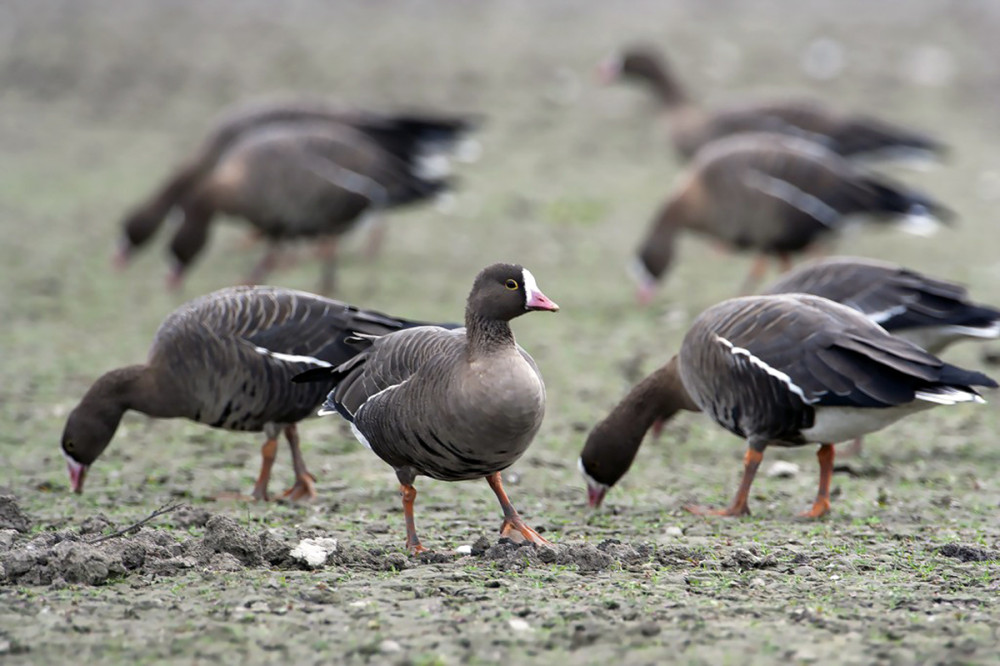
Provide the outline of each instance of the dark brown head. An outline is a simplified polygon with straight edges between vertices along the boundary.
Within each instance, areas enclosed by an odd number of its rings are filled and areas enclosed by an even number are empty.
[[[123,232],[113,259],[113,263],[116,268],[123,269],[129,264],[134,253],[149,241],[164,221],[165,213],[145,204],[131,211],[121,224]]]
[[[641,46],[633,46],[606,59],[599,65],[598,74],[601,81],[606,84],[619,80],[640,81],[651,85],[662,99],[668,104],[684,102],[686,98],[680,85],[659,53],[651,47]]]
[[[72,488],[74,492],[81,494],[88,467],[97,459],[109,444],[115,433],[125,409],[116,409],[113,404],[102,405],[98,403],[90,402],[86,400],[70,413],[64,428],[61,443],[62,450],[66,460]]]
[[[671,208],[669,204],[654,220],[646,237],[636,252],[635,257],[628,270],[637,284],[637,300],[642,305],[648,305],[652,300],[657,286],[672,265],[677,225],[671,214]]]
[[[589,434],[578,461],[578,467],[587,485],[588,503],[591,508],[600,507],[606,494],[628,471],[636,455],[645,431],[621,432],[616,430],[614,425],[602,420]]]
[[[210,217],[202,210],[193,206],[186,207],[184,219],[177,229],[170,243],[169,250],[171,264],[168,275],[167,282],[168,288],[173,289],[179,288],[190,265],[205,247],[208,239],[208,228]]]
[[[466,312],[467,323],[472,318],[480,320],[507,321],[533,310],[558,311],[558,306],[544,295],[539,289],[532,273],[518,264],[497,263],[482,270],[476,278],[468,298]]]

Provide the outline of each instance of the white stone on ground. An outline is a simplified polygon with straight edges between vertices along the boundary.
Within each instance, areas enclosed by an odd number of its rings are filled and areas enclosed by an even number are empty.
[[[321,566],[325,563],[329,555],[336,552],[338,543],[336,539],[330,538],[308,538],[302,540],[290,553],[291,557],[302,562],[313,568]]]

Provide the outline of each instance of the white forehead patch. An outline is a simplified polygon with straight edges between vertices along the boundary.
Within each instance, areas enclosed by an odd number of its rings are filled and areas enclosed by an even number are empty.
[[[541,293],[538,287],[535,279],[531,272],[527,269],[523,267],[522,272],[522,280],[525,291],[525,305],[533,294],[537,294]]]

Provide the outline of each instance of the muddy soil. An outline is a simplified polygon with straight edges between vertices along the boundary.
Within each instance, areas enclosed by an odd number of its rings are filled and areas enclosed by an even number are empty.
[[[519,2],[361,3],[232,1],[17,0],[0,5],[0,459],[0,664],[147,663],[553,664],[995,663],[1000,636],[1000,409],[1000,399],[922,413],[868,438],[862,458],[838,460],[832,514],[817,523],[794,520],[816,493],[812,450],[769,451],[751,497],[752,517],[728,521],[693,517],[681,509],[688,502],[724,504],[736,486],[744,445],[697,415],[681,415],[640,451],[636,466],[597,512],[589,511],[575,461],[587,431],[637,379],[671,357],[696,313],[734,292],[750,266],[748,256],[724,257],[696,238],[683,240],[675,269],[650,308],[638,310],[623,267],[680,167],[668,148],[649,95],[636,88],[594,85],[592,66],[615,46],[640,40],[662,45],[698,96],[710,100],[799,92],[931,130],[953,146],[953,158],[930,172],[884,167],[892,176],[926,189],[959,212],[959,224],[928,240],[885,229],[857,229],[838,240],[836,251],[882,258],[965,283],[979,301],[1000,301],[996,204],[1000,197],[1000,41],[1000,13],[989,3],[768,2]],[[505,474],[506,489],[528,523],[553,543],[539,548],[498,538],[501,512],[486,484],[418,481],[417,524],[429,554],[408,555],[395,477],[334,416],[302,423],[303,450],[320,494],[310,505],[242,503],[214,498],[250,489],[258,469],[260,437],[128,414],[79,495],[70,494],[58,441],[66,416],[97,375],[141,360],[161,318],[188,298],[236,282],[260,256],[238,223],[220,224],[182,293],[167,293],[162,238],[122,275],[108,267],[122,215],[197,143],[210,118],[229,102],[283,92],[320,94],[371,108],[431,108],[484,114],[481,161],[461,167],[453,213],[420,206],[390,216],[386,246],[374,261],[363,256],[364,231],[343,243],[338,298],[427,321],[458,319],[472,276],[491,260],[515,260],[528,266],[561,312],[516,320],[514,331],[542,368],[548,394],[547,418],[531,450]],[[294,248],[302,261],[275,274],[274,284],[314,289],[320,271],[307,248]],[[974,368],[1000,344],[955,346],[947,360]],[[271,484],[291,483],[290,462],[282,451]],[[767,474],[775,461],[796,465]]]

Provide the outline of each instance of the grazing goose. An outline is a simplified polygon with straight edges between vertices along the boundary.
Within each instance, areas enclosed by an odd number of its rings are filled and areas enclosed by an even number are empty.
[[[412,115],[384,115],[339,109],[319,101],[259,105],[241,108],[223,118],[198,151],[173,174],[159,190],[127,215],[117,261],[122,266],[136,249],[149,241],[174,207],[183,213],[183,218],[170,244],[174,263],[168,284],[177,287],[189,265],[205,246],[212,217],[218,212],[245,218],[263,236],[274,242],[292,238],[321,236],[328,239],[322,286],[323,291],[332,289],[332,264],[336,238],[354,227],[365,214],[426,199],[449,187],[447,158],[473,123],[467,118]],[[277,255],[272,247],[251,274],[250,281],[259,281],[273,267]]]
[[[767,445],[796,446],[819,443],[820,486],[813,507],[803,516],[818,517],[829,511],[829,486],[834,457],[833,443],[851,439],[880,429],[905,416],[939,405],[984,401],[972,386],[997,387],[996,382],[979,372],[968,371],[946,363],[909,342],[893,336],[850,307],[804,293],[734,298],[707,309],[697,318],[683,340],[679,355],[660,371],[663,377],[644,381],[659,387],[648,400],[658,405],[663,419],[692,403],[726,429],[748,441],[744,474],[734,502],[725,510],[685,507],[694,513],[731,516],[748,515],[748,491]],[[616,437],[613,429],[600,424],[588,440],[581,463],[593,504],[625,473],[641,441],[641,436]],[[638,389],[625,399],[633,400]],[[628,408],[619,404],[616,413]]]
[[[675,75],[658,54],[652,49],[636,47],[608,59],[600,67],[601,78],[607,83],[620,79],[642,81],[651,86],[665,109],[675,149],[686,159],[691,158],[703,146],[715,140],[735,133],[765,131],[786,134],[812,140],[841,155],[876,157],[926,157],[939,156],[945,152],[945,146],[933,137],[868,116],[835,112],[815,101],[801,100],[748,101],[714,110],[701,109],[687,94]]]
[[[558,307],[539,290],[532,274],[520,265],[496,264],[485,268],[476,278],[467,301],[464,329],[448,330],[428,325],[382,336],[360,335],[355,340],[366,349],[334,370],[317,369],[304,373],[297,381],[318,380],[335,383],[321,414],[337,412],[350,422],[358,440],[395,469],[400,484],[407,534],[406,546],[415,553],[425,550],[418,538],[414,524],[415,477],[422,475],[447,482],[485,478],[500,501],[504,516],[501,535],[517,534],[534,543],[547,542],[522,521],[503,490],[500,473],[523,455],[539,428],[544,414],[545,394],[542,378],[532,358],[517,345],[508,321],[532,310],[558,311]]]
[[[853,308],[898,337],[906,339],[936,355],[956,341],[971,339],[995,339],[1000,337],[1000,309],[971,302],[966,287],[950,282],[929,277],[911,269],[885,262],[852,257],[833,257],[804,264],[781,277],[764,290],[764,294],[806,293],[830,299]]]
[[[760,254],[742,289],[751,292],[766,268],[766,255],[775,255],[787,269],[791,253],[803,251],[828,234],[844,226],[849,216],[863,213],[878,219],[900,219],[912,225],[928,222],[928,218],[948,219],[951,213],[929,197],[864,172],[835,153],[806,140],[776,134],[750,133],[723,138],[705,147],[682,176],[670,197],[656,216],[639,249],[633,272],[639,283],[638,300],[645,303],[651,300],[656,283],[671,266],[677,233],[683,229],[708,236],[738,250],[753,250]]]
[[[146,363],[112,370],[98,379],[68,417],[62,437],[62,448],[67,461],[73,491],[82,492],[86,472],[111,441],[125,411],[134,410],[156,418],[182,417],[221,429],[266,433],[260,473],[252,494],[257,500],[269,499],[267,488],[280,434],[283,430],[291,449],[296,481],[286,495],[292,499],[315,498],[314,477],[308,472],[300,451],[296,423],[316,412],[331,384],[296,385],[290,378],[308,368],[337,366],[359,351],[344,340],[354,333],[381,334],[423,324],[391,317],[299,291],[270,287],[237,287],[218,291],[188,302],[166,318],[155,335]]]
[[[629,469],[647,432],[668,420],[679,410],[701,411],[688,395],[679,377],[676,357],[637,384],[608,415],[590,431],[577,464],[587,483],[589,505],[595,508],[600,506],[607,492]]]

